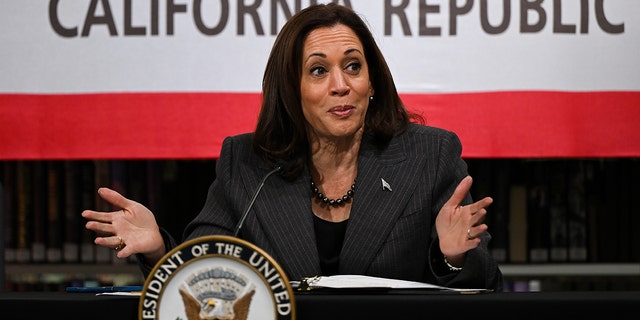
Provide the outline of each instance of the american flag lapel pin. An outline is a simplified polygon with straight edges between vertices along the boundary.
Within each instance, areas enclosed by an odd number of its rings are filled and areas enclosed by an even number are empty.
[[[382,188],[383,192],[385,190],[392,191],[392,189],[389,183],[382,178],[381,177]]]

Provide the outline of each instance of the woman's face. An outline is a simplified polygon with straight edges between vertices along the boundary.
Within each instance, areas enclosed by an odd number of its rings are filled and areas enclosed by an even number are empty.
[[[370,97],[373,91],[369,78],[369,72],[362,45],[359,39],[351,29],[344,25],[340,24],[329,28],[323,27],[311,31],[304,42],[302,59],[301,94],[302,111],[307,122],[307,128],[312,136],[323,139],[349,138],[363,128]]]

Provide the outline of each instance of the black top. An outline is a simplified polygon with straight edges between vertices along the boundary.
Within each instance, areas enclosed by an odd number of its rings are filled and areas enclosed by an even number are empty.
[[[348,221],[347,219],[341,222],[333,222],[327,221],[318,217],[314,214],[314,225],[322,275],[328,276],[338,274],[339,266],[339,258],[344,239]]]

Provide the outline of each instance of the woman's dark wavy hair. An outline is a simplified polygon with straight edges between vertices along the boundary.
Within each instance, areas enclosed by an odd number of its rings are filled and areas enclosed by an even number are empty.
[[[370,80],[374,90],[374,98],[370,102],[365,121],[364,133],[380,148],[384,147],[394,135],[406,129],[412,118],[421,121],[420,116],[408,113],[399,96],[389,68],[369,29],[359,15],[349,8],[332,3],[309,6],[291,17],[285,24],[276,38],[265,69],[262,85],[263,100],[253,140],[254,149],[263,160],[269,164],[284,161],[288,164],[283,176],[293,179],[301,174],[307,160],[309,148],[301,104],[301,95],[302,55],[304,42],[308,34],[317,28],[334,26],[340,24],[347,26],[353,30],[362,43],[369,70]]]

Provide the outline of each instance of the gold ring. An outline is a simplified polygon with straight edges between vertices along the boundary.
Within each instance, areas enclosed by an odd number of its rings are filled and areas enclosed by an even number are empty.
[[[467,236],[469,240],[474,239],[474,238],[470,233],[470,227],[467,231]]]
[[[120,249],[124,248],[125,245],[123,240],[122,237],[118,236],[117,238],[119,239],[119,244],[113,249],[116,251],[120,250]]]

